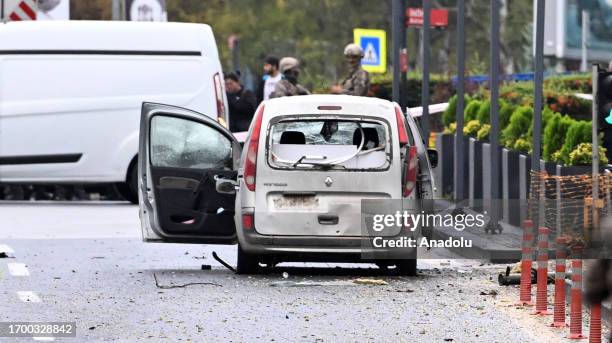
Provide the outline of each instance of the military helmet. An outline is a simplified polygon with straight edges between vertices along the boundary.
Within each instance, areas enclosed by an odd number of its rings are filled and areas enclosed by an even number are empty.
[[[363,58],[364,54],[363,50],[362,49],[359,45],[353,43],[349,43],[345,48],[344,51],[344,55],[347,56],[358,56],[362,58]]]
[[[296,58],[290,57],[283,57],[279,62],[279,69],[281,73],[284,73],[285,71],[299,67],[299,62]]]

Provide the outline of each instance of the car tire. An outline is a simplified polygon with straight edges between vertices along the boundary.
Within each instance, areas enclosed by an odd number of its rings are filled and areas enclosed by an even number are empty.
[[[256,274],[260,271],[259,260],[258,256],[244,252],[240,245],[238,245],[237,262],[237,266],[236,270],[237,274]]]
[[[137,170],[139,170],[135,164],[130,167],[129,174],[126,182],[118,183],[115,185],[118,192],[124,199],[134,204],[138,204],[138,174]]]
[[[395,269],[399,275],[406,276],[416,276],[417,274],[417,259],[405,259],[403,260],[399,260],[395,262],[396,269],[395,267]]]

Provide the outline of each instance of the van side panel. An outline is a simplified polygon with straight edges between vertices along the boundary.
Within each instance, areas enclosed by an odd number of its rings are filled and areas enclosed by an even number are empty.
[[[219,62],[202,56],[96,55],[67,55],[0,55],[0,181],[9,182],[109,182],[124,181],[128,164],[137,153],[140,108],[143,101],[164,103],[189,108],[216,118],[216,107],[214,98],[213,75],[220,71]],[[77,163],[29,163],[13,165],[6,164],[7,158],[25,156],[60,156],[81,155]]]

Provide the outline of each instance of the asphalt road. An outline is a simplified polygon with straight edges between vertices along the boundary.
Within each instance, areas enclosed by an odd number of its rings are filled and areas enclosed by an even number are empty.
[[[212,250],[231,264],[235,264],[236,247],[169,244],[146,244],[141,241],[136,206],[119,203],[104,204],[0,203],[0,251],[9,250],[9,258],[0,258],[0,322],[13,321],[74,321],[77,325],[77,338],[54,338],[55,341],[76,342],[371,342],[545,342],[558,340],[561,335],[539,331],[538,320],[524,317],[512,304],[518,289],[497,287],[495,274],[504,267],[471,260],[453,260],[457,256],[441,254],[442,259],[419,261],[419,275],[415,277],[391,276],[367,265],[294,264],[278,267],[269,275],[237,276],[212,259]],[[385,280],[389,285],[361,285],[353,282],[361,277]],[[31,342],[32,338],[0,338],[0,342]],[[202,264],[213,266],[210,270],[202,270]]]

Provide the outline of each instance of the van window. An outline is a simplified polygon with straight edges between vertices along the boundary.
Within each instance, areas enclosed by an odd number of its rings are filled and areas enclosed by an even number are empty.
[[[150,137],[151,165],[158,167],[190,168],[203,169],[220,169],[224,167],[232,168],[232,156],[231,141],[217,130],[197,122],[179,118],[163,116],[154,116],[152,119]]]
[[[326,119],[293,119],[278,122],[272,125],[270,132],[268,161],[271,167],[286,169],[332,169],[369,170],[386,169],[390,163],[391,148],[389,144],[388,134],[389,130],[388,125],[382,122],[372,121]]]

